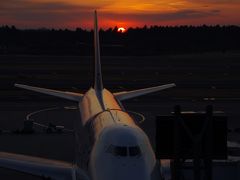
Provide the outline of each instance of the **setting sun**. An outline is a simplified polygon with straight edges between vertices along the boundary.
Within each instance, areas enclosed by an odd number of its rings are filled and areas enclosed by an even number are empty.
[[[123,33],[127,30],[126,29],[122,27],[119,27],[118,30],[118,32]]]

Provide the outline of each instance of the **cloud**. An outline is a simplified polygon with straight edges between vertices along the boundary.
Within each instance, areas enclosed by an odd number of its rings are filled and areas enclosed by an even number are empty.
[[[172,13],[169,13],[163,14],[158,17],[156,17],[157,20],[157,18],[164,20],[162,19],[168,20],[185,19],[192,19],[197,18],[208,17],[215,16],[220,14],[220,10],[211,10],[207,11],[193,10],[189,9],[187,10],[183,10]]]
[[[188,9],[184,10],[182,10],[174,12],[158,13],[150,14],[152,13],[146,14],[127,14],[129,15],[123,14],[109,14],[107,13],[105,14],[106,18],[119,19],[125,19],[127,18],[129,20],[140,20],[145,21],[149,20],[154,21],[167,21],[185,19],[194,19],[198,18],[215,16],[219,15],[221,12],[221,11],[216,9],[212,10],[204,11]]]
[[[84,27],[91,28],[93,23],[93,9],[100,9],[99,15],[101,28],[102,27],[116,26],[118,22],[127,22],[126,27],[130,24],[134,26],[138,26],[138,24],[159,24],[163,22],[177,22],[186,23],[188,22],[193,23],[202,18],[202,24],[207,23],[206,21],[214,17],[220,17],[224,13],[224,9],[213,6],[209,6],[208,8],[203,8],[199,9],[196,7],[185,7],[186,9],[179,10],[178,8],[171,9],[163,11],[157,9],[153,11],[147,9],[144,11],[116,11],[113,9],[108,9],[110,3],[114,1],[108,0],[102,0],[101,3],[93,3],[94,0],[89,0],[89,3],[81,4],[83,3],[76,4],[77,1],[51,0],[8,0],[0,2],[0,24],[16,25],[17,27],[26,28],[37,28],[41,27],[56,28],[69,28]],[[214,2],[218,1],[225,2],[228,0],[186,0],[184,1],[209,2]],[[240,0],[230,0],[232,3]],[[149,2],[156,2],[153,0]]]
[[[21,26],[32,25],[36,27],[38,25],[39,27],[46,26],[62,26],[73,23],[85,21],[92,17],[93,10],[99,8],[98,6],[68,4],[68,3],[53,2],[45,3],[47,2],[39,3],[33,2],[26,0],[9,0],[4,2],[0,2],[0,20],[4,23],[10,24],[8,23],[16,24],[17,26]]]
[[[238,5],[240,4],[240,0],[187,0],[185,1],[190,2],[198,4],[205,3],[203,4],[216,5],[224,4],[228,5],[233,4],[238,4]]]

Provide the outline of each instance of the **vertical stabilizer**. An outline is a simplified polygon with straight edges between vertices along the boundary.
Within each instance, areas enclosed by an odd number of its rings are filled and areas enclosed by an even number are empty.
[[[95,57],[95,69],[94,82],[95,80],[94,85],[94,89],[97,91],[101,91],[103,89],[102,76],[101,69],[100,54],[100,50],[99,37],[98,24],[97,15],[97,11],[95,11],[94,16],[94,41]]]

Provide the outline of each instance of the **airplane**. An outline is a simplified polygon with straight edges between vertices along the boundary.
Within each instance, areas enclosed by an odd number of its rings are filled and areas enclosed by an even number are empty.
[[[84,171],[79,165],[80,161],[72,164],[65,162],[10,153],[0,152],[0,167],[9,169],[46,178],[60,180],[70,179],[75,180],[148,180],[161,179],[160,164],[156,159],[155,155],[147,135],[135,122],[135,121],[124,108],[121,102],[125,100],[170,88],[175,86],[175,83],[153,87],[135,90],[112,93],[103,86],[100,56],[100,50],[99,35],[97,15],[97,11],[94,11],[94,32],[95,66],[94,85],[84,94],[72,92],[54,90],[20,84],[15,84],[16,87],[58,97],[73,101],[78,102],[81,116],[81,124],[88,129],[92,139],[91,151],[89,157],[88,170]]]

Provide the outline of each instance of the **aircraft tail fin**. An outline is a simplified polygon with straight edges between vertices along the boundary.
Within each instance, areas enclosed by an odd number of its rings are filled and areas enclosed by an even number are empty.
[[[83,96],[83,94],[71,92],[63,91],[54,90],[50,89],[43,88],[30,86],[21,84],[14,84],[15,86],[16,87],[25,89],[41,93],[53,96],[59,97],[61,98],[70,100],[79,102],[79,100],[80,102]]]
[[[176,86],[173,82],[172,84],[169,84],[158,86],[147,88],[141,89],[130,91],[126,91],[122,92],[114,93],[114,95],[116,98],[117,99],[121,101],[121,100],[125,100],[133,98],[140,96],[141,96],[152,93],[166,89]]]
[[[103,88],[102,75],[101,68],[100,53],[100,49],[99,36],[98,25],[97,12],[95,9],[94,16],[94,42],[95,58],[95,67],[94,74],[95,72],[94,79],[94,89],[97,91],[101,91]]]

